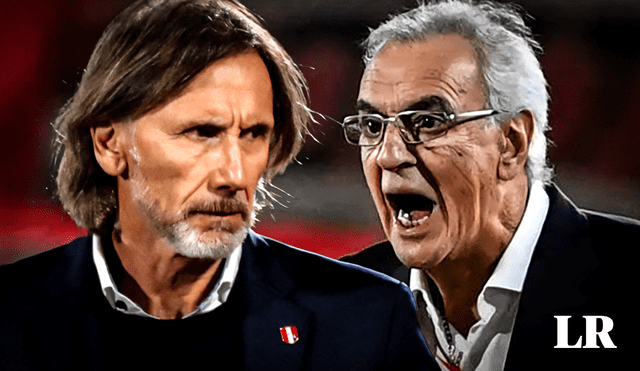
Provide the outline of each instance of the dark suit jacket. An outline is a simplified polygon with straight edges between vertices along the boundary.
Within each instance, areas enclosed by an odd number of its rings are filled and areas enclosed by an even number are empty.
[[[589,212],[578,209],[553,185],[546,189],[550,199],[549,211],[527,273],[505,365],[505,371],[537,369],[558,370],[628,369],[637,367],[637,355],[633,353],[637,344],[637,320],[632,319],[631,315],[637,313],[635,298],[638,288],[638,261],[630,257],[633,251],[640,249],[640,225],[638,221],[620,217]],[[585,342],[585,320],[582,316],[597,315],[609,316],[614,322],[614,328],[609,334],[617,349],[556,349],[558,329],[556,315],[572,316],[569,325],[569,345],[577,344],[579,336]],[[384,242],[342,259],[380,271],[408,283],[410,271],[396,257],[390,243]],[[599,321],[599,330],[603,327]]]
[[[238,279],[242,282],[241,295],[235,294],[244,307],[240,327],[244,370],[354,370],[437,369],[419,332],[412,296],[406,286],[383,275],[351,265],[338,262],[293,248],[251,232],[244,244]],[[100,355],[100,319],[106,317],[98,313],[114,313],[102,293],[92,258],[90,238],[80,238],[67,245],[7,266],[0,267],[0,369],[100,369],[104,365]],[[293,345],[285,344],[280,337],[279,327],[292,324],[297,327],[299,341]],[[211,359],[209,368],[237,369],[238,359]],[[160,321],[144,319],[148,326],[165,326],[169,330],[184,323],[198,323],[187,319],[176,321]],[[166,339],[175,342],[195,341],[191,339]],[[200,328],[201,333],[207,334],[208,328]],[[120,313],[122,319],[132,317]],[[121,363],[126,370],[128,362]],[[138,334],[144,342],[144,334]]]

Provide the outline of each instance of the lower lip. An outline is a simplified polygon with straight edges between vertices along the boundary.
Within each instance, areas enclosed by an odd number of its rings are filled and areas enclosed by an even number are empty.
[[[227,231],[234,231],[241,227],[245,222],[245,220],[242,213],[230,214],[217,214],[200,213],[193,215],[195,216],[190,224],[197,226],[203,232],[211,230],[216,231],[224,230]]]
[[[243,219],[242,213],[226,214],[201,213],[195,213],[194,216],[198,216],[203,217],[208,219],[210,218],[215,220],[216,219],[220,220],[239,219]]]
[[[434,221],[434,217],[437,217],[438,213],[438,208],[436,204],[428,217],[421,219],[417,225],[409,227],[406,227],[401,223],[397,220],[397,213],[393,218],[393,224],[395,228],[399,235],[411,238],[419,237],[427,233],[430,227]]]

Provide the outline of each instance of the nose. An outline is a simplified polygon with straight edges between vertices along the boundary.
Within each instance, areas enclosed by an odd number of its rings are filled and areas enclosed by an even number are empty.
[[[244,159],[243,152],[240,146],[239,138],[227,134],[213,150],[211,157],[214,163],[213,164],[209,179],[209,187],[214,191],[234,192],[246,188],[246,181],[244,165]]]
[[[382,142],[379,145],[378,152],[376,158],[378,166],[383,169],[393,171],[405,167],[416,165],[417,161],[413,153],[409,151],[406,144],[402,138],[399,129],[392,124],[388,124],[386,128]]]

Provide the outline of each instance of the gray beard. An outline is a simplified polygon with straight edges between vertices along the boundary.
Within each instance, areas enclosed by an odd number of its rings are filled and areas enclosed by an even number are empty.
[[[165,239],[178,254],[191,258],[206,259],[213,259],[217,260],[227,258],[236,248],[240,246],[255,223],[255,216],[256,206],[254,205],[252,210],[246,213],[241,227],[236,230],[228,222],[220,222],[213,229],[217,236],[211,237],[191,226],[186,219],[187,211],[181,210],[174,215],[168,215],[162,208],[158,199],[151,195],[146,181],[141,174],[135,174],[131,178],[133,186],[132,193],[134,202],[138,205],[161,237]]]
[[[154,225],[175,251],[181,255],[191,258],[210,259],[223,259],[228,257],[237,247],[241,245],[253,225],[254,213],[251,213],[251,220],[244,221],[243,225],[236,231],[231,231],[229,227],[221,223],[215,229],[222,235],[212,238],[203,236],[200,232],[190,227],[186,221],[181,221],[167,225],[163,223]]]

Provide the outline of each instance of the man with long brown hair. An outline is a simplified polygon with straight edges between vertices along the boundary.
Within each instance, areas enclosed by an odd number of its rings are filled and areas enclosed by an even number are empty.
[[[55,121],[60,159],[57,179],[59,200],[78,225],[88,228],[90,236],[0,269],[0,369],[81,369],[222,367],[236,369],[316,369],[320,370],[431,369],[435,366],[420,334],[410,291],[402,284],[366,270],[303,252],[251,232],[256,211],[269,200],[266,186],[273,176],[283,171],[301,147],[311,117],[306,106],[306,82],[297,67],[284,50],[243,6],[233,1],[201,0],[147,0],[134,3],[112,21],[99,41],[77,91]]]

